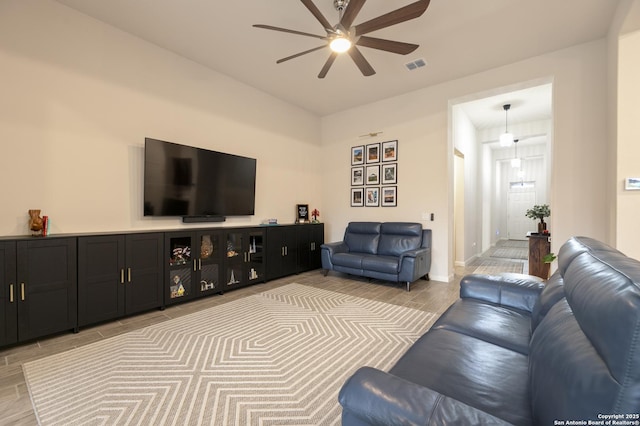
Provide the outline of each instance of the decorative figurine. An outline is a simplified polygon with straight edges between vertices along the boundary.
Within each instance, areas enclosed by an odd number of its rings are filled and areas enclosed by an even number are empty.
[[[29,225],[30,230],[32,231],[32,235],[39,236],[43,234],[43,220],[40,216],[41,210],[39,209],[32,209],[27,212],[30,216]]]

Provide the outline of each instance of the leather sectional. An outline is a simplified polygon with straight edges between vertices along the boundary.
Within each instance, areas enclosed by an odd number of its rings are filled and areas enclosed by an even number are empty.
[[[551,425],[569,421],[579,424],[610,420],[637,422],[640,411],[640,262],[594,239],[574,236],[560,248],[558,259],[558,269],[546,283],[524,276],[468,275],[461,280],[460,297],[388,372],[362,366],[342,387],[339,397],[343,410],[343,425],[385,425],[408,424],[433,425]]]

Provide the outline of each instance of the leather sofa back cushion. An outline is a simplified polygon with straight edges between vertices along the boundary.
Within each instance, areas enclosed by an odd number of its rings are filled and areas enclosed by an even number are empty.
[[[536,303],[532,311],[532,319],[531,326],[533,332],[554,304],[565,297],[564,290],[564,284],[562,276],[558,270],[550,277],[536,302]]]
[[[565,297],[552,307],[533,333],[530,350],[530,364],[531,393],[536,424],[550,424],[557,419],[596,419],[597,413],[637,413],[640,402],[640,262],[629,258],[614,249],[594,245],[593,240],[581,238],[571,240],[560,250],[570,251],[573,257],[558,270],[562,273]],[[587,247],[576,250],[583,242]]]
[[[377,254],[385,256],[400,256],[403,252],[420,248],[422,241],[422,225],[418,223],[392,222],[381,223],[381,233],[378,247]]]
[[[377,254],[378,244],[379,244],[381,223],[377,222],[353,222],[349,223],[345,232],[344,239],[345,244],[349,247],[349,252],[373,254]]]

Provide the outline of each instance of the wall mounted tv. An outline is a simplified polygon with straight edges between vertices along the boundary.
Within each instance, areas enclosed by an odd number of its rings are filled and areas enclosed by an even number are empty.
[[[145,137],[144,176],[144,216],[182,216],[184,222],[224,221],[225,216],[240,216],[253,215],[255,211],[255,193],[256,163],[255,159],[168,142]]]

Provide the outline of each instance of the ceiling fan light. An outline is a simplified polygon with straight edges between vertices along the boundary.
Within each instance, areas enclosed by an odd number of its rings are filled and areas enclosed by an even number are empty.
[[[521,166],[521,159],[519,158],[515,158],[511,159],[511,164],[512,168],[520,168]]]
[[[507,133],[503,133],[500,137],[500,146],[504,147],[508,147],[509,146],[514,142],[514,138],[513,134],[506,132]]]
[[[334,39],[330,42],[330,46],[331,50],[337,53],[342,53],[347,51],[351,48],[352,42],[346,38],[342,37],[339,37]]]

